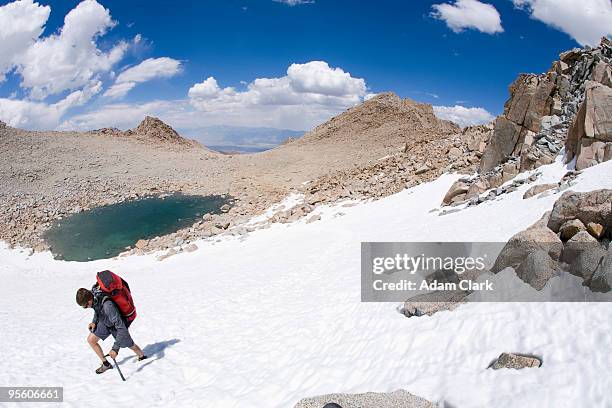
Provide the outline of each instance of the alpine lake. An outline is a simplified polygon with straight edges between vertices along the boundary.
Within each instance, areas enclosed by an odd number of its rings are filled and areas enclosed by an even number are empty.
[[[219,214],[224,204],[233,204],[233,198],[226,196],[199,196],[176,193],[167,196],[138,199],[96,208],[68,216],[54,223],[44,236],[45,241],[50,245],[54,258],[59,260],[83,262],[114,257],[125,251],[127,247],[132,246],[140,239],[148,239],[172,233],[192,225],[206,213]]]

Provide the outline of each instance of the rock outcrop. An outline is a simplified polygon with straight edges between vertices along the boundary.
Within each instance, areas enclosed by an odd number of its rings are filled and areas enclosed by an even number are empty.
[[[612,190],[603,189],[584,193],[569,191],[563,194],[554,204],[547,226],[552,230],[558,232],[562,226],[568,221],[575,219],[579,220],[585,225],[592,222],[602,225],[608,232],[612,226],[612,212],[611,208],[612,196]]]
[[[608,292],[612,286],[612,275],[610,255],[610,242],[612,227],[612,190],[598,190],[582,193],[569,191],[563,194],[555,203],[551,212],[546,213],[539,221],[525,230],[514,235],[500,252],[491,270],[495,274],[508,267],[513,268],[519,278],[537,290],[541,290],[556,271],[565,271],[582,278],[585,285],[590,287],[593,291]]]
[[[142,122],[137,127],[132,130],[133,134],[149,138],[153,140],[157,140],[178,143],[184,143],[188,141],[183,138],[171,127],[159,119],[151,116],[146,116]]]
[[[590,81],[586,82],[586,92],[584,100],[569,131],[566,143],[566,162],[570,161],[576,157],[576,169],[580,170],[611,159],[612,155],[612,88],[597,82]]]
[[[508,267],[518,270],[524,262],[526,265],[521,269],[528,270],[527,265],[533,265],[536,260],[539,266],[548,265],[552,268],[556,266],[555,262],[559,260],[563,249],[563,244],[555,232],[547,227],[550,213],[546,213],[540,220],[525,230],[514,235],[504,247],[498,256],[491,270],[492,273],[497,273]],[[548,273],[540,270],[537,274],[520,276],[526,283],[531,283],[532,279],[541,280],[545,274],[552,276],[552,272]],[[528,255],[538,253],[538,258],[528,259]],[[545,254],[548,258],[544,259],[541,257]],[[539,284],[536,286],[544,287]]]
[[[198,142],[184,138],[173,128],[156,117],[146,116],[136,128],[124,131],[116,128],[103,128],[92,131],[95,133],[115,137],[128,137],[140,140],[149,143],[161,143],[180,146],[184,146],[203,147]]]
[[[554,62],[549,70],[542,75],[522,74],[509,86],[510,97],[504,107],[504,113],[495,120],[492,135],[483,153],[479,168],[479,177],[468,183],[467,189],[477,181],[480,185],[476,190],[482,190],[483,186],[494,188],[520,173],[553,162],[556,155],[565,147],[567,163],[577,157],[576,170],[612,159],[612,43],[604,37],[597,48],[575,49],[561,54],[559,60]],[[464,200],[469,198],[467,193]]]

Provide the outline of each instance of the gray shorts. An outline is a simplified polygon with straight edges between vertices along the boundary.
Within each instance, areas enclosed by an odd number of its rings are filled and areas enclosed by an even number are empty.
[[[108,335],[112,335],[115,339],[116,337],[116,330],[114,327],[110,327],[110,328],[103,324],[97,324],[93,334],[102,340],[104,340],[110,336]],[[131,324],[131,322],[126,322],[126,326],[128,329]]]

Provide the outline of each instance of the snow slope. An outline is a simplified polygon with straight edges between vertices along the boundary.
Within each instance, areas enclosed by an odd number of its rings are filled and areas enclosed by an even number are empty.
[[[449,407],[612,407],[612,377],[607,374],[612,363],[612,303],[483,303],[463,305],[452,312],[442,312],[431,317],[407,318],[396,311],[400,305],[392,303],[365,304],[360,302],[360,241],[502,241],[536,221],[560,195],[521,200],[527,185],[499,200],[442,216],[432,212],[457,176],[446,175],[435,181],[374,202],[348,207],[321,208],[322,221],[278,226],[252,233],[246,239],[226,238],[219,242],[199,242],[199,251],[177,255],[159,263],[153,255],[83,263],[54,262],[48,253],[27,257],[27,253],[0,248],[0,315],[2,368],[0,372],[0,385],[39,386],[65,386],[65,407],[104,405],[116,407],[290,407],[303,397],[335,392],[391,391],[400,388]],[[99,363],[85,341],[91,313],[77,306],[73,297],[78,287],[91,287],[95,271],[110,268],[129,280],[140,313],[131,331],[135,340],[153,358],[136,364],[129,350],[122,350],[119,359],[128,382],[122,383],[114,370],[98,377],[93,371]],[[531,353],[544,358],[541,369],[486,371],[489,363],[503,351]],[[585,170],[573,190],[581,191],[612,187],[612,161]],[[539,183],[557,181],[566,171],[559,162],[543,168]],[[111,339],[105,341],[104,350],[110,349]]]

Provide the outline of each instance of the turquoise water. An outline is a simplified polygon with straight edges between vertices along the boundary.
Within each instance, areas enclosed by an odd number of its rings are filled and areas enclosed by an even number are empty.
[[[164,198],[149,198],[125,202],[97,208],[69,216],[59,221],[45,234],[44,239],[50,246],[55,258],[70,261],[88,261],[113,257],[124,251],[127,246],[133,246],[137,240],[151,238],[168,234],[191,225],[206,213],[220,213],[220,207],[232,200],[222,196],[194,196],[175,194]]]

